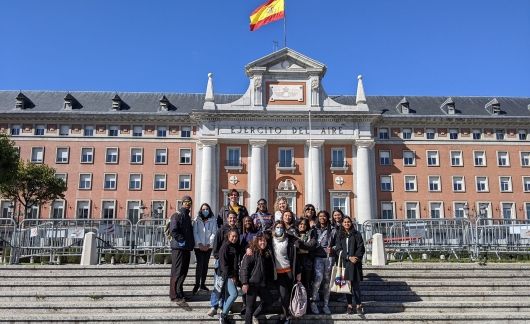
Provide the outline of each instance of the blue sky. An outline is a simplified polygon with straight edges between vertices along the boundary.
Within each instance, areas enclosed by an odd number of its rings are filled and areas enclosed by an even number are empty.
[[[253,32],[248,31],[249,14],[265,0],[41,0],[2,0],[0,4],[0,89],[10,89],[172,92],[204,92],[208,72],[213,72],[216,93],[243,93],[249,84],[243,70],[246,64],[271,52],[275,39],[283,46],[283,23],[277,22]],[[530,97],[530,0],[286,0],[288,46],[327,65],[324,86],[329,94],[355,94],[356,75],[363,73],[367,95],[517,96]]]

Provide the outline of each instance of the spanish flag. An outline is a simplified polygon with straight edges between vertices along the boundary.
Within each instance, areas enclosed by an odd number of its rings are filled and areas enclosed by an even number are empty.
[[[284,18],[284,0],[271,0],[254,10],[250,16],[250,31],[256,30],[264,25]]]

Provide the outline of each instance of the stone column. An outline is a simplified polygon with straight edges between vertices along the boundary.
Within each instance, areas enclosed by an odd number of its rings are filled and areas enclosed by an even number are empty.
[[[307,180],[308,180],[306,187],[309,192],[308,196],[309,200],[308,203],[314,204],[317,210],[325,209],[324,196],[324,186],[322,158],[322,148],[325,140],[313,140],[311,141],[306,141],[309,147],[308,154],[308,169],[309,171]]]
[[[252,209],[256,205],[258,200],[265,197],[265,193],[266,173],[264,169],[265,153],[266,140],[250,140],[251,154],[249,173],[250,173],[250,179],[248,191],[250,195],[250,198],[248,206]]]
[[[215,196],[214,189],[214,185],[215,181],[213,168],[215,167],[215,155],[217,143],[217,139],[203,139],[199,141],[202,145],[202,158],[200,194],[200,201],[195,203],[198,205],[205,202],[211,205]]]
[[[372,219],[373,211],[372,201],[371,168],[373,167],[370,159],[371,149],[374,144],[374,140],[357,140],[356,143],[357,148],[356,183],[357,207],[355,216],[358,223],[363,224],[364,221]]]

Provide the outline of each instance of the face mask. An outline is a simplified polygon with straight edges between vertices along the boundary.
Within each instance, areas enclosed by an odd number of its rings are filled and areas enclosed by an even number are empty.
[[[207,217],[209,216],[209,211],[207,210],[202,210],[201,213],[202,217],[206,218]]]
[[[284,229],[280,227],[276,228],[275,227],[275,232],[276,236],[283,236],[284,233]]]

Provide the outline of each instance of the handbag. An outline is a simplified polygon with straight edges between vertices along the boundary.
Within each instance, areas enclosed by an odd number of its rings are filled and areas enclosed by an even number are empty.
[[[344,294],[351,294],[351,283],[349,280],[345,280],[345,269],[342,264],[342,250],[339,254],[338,263],[332,267],[331,278],[330,283],[331,283],[330,287],[330,291],[332,292]]]

